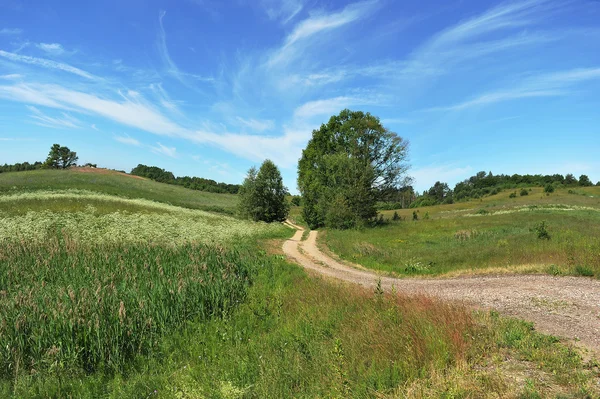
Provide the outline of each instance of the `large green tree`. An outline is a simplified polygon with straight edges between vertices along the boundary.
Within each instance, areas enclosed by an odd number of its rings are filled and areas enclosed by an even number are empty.
[[[337,228],[346,228],[371,219],[377,215],[375,205],[377,201],[406,183],[408,142],[384,127],[378,118],[368,113],[343,110],[339,115],[331,117],[328,123],[313,131],[311,140],[303,151],[298,167],[298,186],[304,202],[304,219],[312,229],[326,225]]]
[[[60,146],[59,144],[54,144],[51,148],[48,156],[44,164],[45,167],[50,168],[62,169],[66,169],[72,166],[75,166],[78,159],[76,152],[71,151],[68,147],[64,146]]]
[[[258,171],[253,166],[249,171],[239,191],[240,197],[239,207],[241,216],[257,221],[264,221],[269,223],[276,221],[284,221],[287,217],[289,210],[289,205],[284,198],[288,193],[287,188],[283,185],[283,181],[279,170],[275,164],[269,160],[265,160]]]

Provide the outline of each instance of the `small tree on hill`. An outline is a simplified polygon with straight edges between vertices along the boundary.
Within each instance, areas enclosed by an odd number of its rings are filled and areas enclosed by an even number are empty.
[[[587,175],[581,175],[579,179],[579,184],[582,186],[592,186],[593,184]]]
[[[59,144],[54,144],[51,148],[48,156],[44,164],[45,167],[49,168],[62,169],[66,169],[72,166],[75,166],[78,159],[76,152],[71,151],[68,147],[64,146],[61,147]]]
[[[258,172],[253,166],[248,172],[248,174],[240,189],[240,212],[241,216],[257,221],[264,221],[269,223],[276,221],[284,221],[287,217],[289,210],[289,206],[285,199],[288,191],[284,185],[280,172],[276,165],[271,160],[265,160]]]

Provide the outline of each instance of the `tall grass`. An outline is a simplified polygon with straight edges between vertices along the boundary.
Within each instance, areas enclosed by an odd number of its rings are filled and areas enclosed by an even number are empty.
[[[219,315],[243,299],[252,276],[261,263],[249,250],[194,244],[187,244],[177,248],[152,245],[111,245],[83,246],[67,237],[56,237],[43,245],[23,243],[4,244],[0,250],[0,372],[5,377],[36,371],[60,368],[94,371],[100,368],[116,371],[137,355],[150,355],[156,350],[159,340],[165,333],[181,326],[191,320],[205,320],[214,315]]]

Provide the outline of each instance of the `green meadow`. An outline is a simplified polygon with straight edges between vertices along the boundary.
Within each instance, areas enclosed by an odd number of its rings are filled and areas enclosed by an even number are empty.
[[[510,198],[508,190],[480,200],[448,205],[397,210],[400,220],[392,221],[395,210],[382,212],[390,222],[376,228],[347,230],[329,230],[324,234],[327,247],[342,258],[376,270],[380,270],[397,275],[434,275],[497,272],[513,272],[563,274],[600,277],[600,187],[589,187],[572,190],[562,189],[546,196],[540,188],[533,188],[528,195]]]
[[[115,174],[106,176],[69,171],[38,171],[0,174],[0,397],[35,398],[273,398],[299,397],[450,398],[598,397],[597,363],[583,359],[577,350],[553,337],[538,334],[529,323],[500,316],[494,312],[474,312],[462,306],[419,296],[410,297],[371,291],[309,276],[280,253],[281,243],[294,232],[280,225],[249,222],[201,210],[226,205],[233,210],[236,196],[203,193]],[[428,220],[415,222],[414,227],[443,220],[441,211]],[[412,224],[404,222],[369,231],[373,234]],[[554,223],[548,218],[552,243],[558,233]],[[464,218],[474,224],[486,219],[476,216]],[[173,189],[181,192],[181,203]]]

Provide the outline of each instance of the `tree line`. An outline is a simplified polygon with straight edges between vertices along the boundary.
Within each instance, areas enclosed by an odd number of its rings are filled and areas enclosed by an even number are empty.
[[[552,192],[555,188],[562,187],[585,187],[594,185],[587,175],[583,174],[578,178],[571,174],[563,175],[559,174],[547,175],[532,175],[528,174],[524,175],[517,174],[509,175],[495,175],[491,172],[481,171],[475,175],[456,184],[453,190],[445,183],[438,181],[428,190],[419,195],[410,206],[412,208],[442,204],[446,204],[480,198],[490,195],[494,195],[504,190],[535,186],[545,188],[546,192]],[[599,181],[596,185],[600,185]]]
[[[66,169],[73,166],[76,166],[78,159],[76,152],[72,151],[67,147],[59,144],[53,144],[45,161],[41,162],[37,161],[32,164],[28,162],[0,165],[0,173],[7,172],[13,172],[28,171],[40,169]]]
[[[177,177],[171,172],[155,166],[149,166],[140,164],[131,170],[130,174],[151,179],[158,182],[177,185],[187,188],[195,190],[216,193],[221,193],[238,194],[241,185],[217,182],[211,179],[207,179],[199,177],[191,177],[189,176]]]

